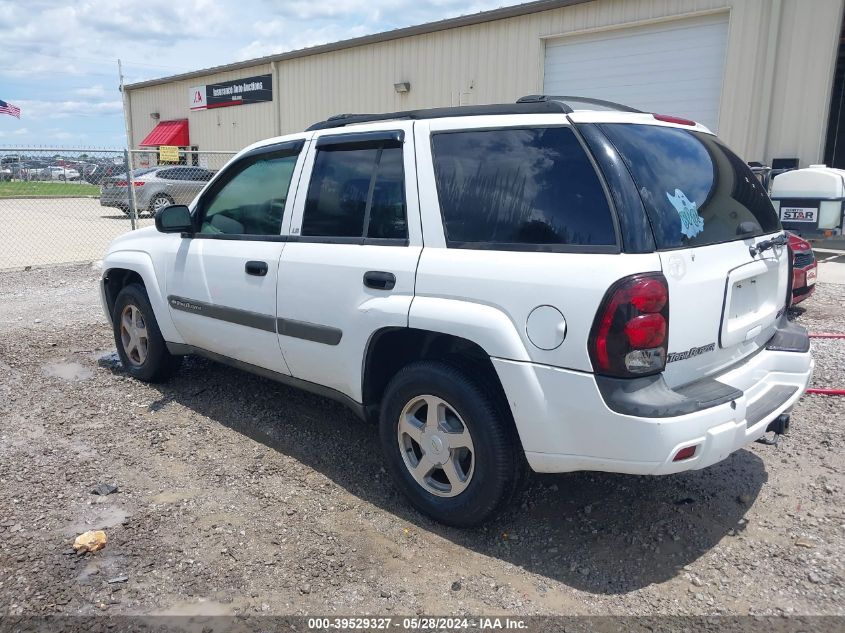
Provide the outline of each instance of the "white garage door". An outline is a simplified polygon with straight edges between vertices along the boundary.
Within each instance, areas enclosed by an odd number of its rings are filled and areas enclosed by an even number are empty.
[[[717,127],[728,30],[728,14],[713,15],[549,40],[546,44],[544,84],[544,93],[551,95],[573,95],[605,99],[629,105],[645,111],[686,117],[697,121],[716,131]]]

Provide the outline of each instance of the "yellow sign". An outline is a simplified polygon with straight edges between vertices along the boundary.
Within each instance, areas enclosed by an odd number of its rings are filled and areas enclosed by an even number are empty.
[[[159,162],[179,162],[179,148],[176,146],[159,146]]]

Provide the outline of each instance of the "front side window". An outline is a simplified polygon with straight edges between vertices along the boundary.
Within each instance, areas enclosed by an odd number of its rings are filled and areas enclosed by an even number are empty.
[[[201,223],[200,233],[209,234],[279,235],[292,176],[298,154],[269,155],[248,159],[245,166],[213,194],[209,202],[204,205],[205,210]]]
[[[400,145],[381,144],[363,148],[360,144],[337,144],[318,149],[304,210],[301,235],[305,237],[407,239],[407,230],[402,149]]]
[[[615,228],[605,192],[591,162],[571,129],[564,127],[514,128],[434,133],[432,139],[436,183],[448,246],[454,248],[553,249],[557,246],[616,246]]]
[[[780,230],[780,222],[765,190],[746,164],[713,135],[671,127],[634,124],[603,124],[602,129],[621,155],[634,179],[650,220],[658,249],[702,246],[752,237]]]

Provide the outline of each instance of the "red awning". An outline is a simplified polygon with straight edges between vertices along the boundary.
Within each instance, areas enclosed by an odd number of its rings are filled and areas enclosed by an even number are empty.
[[[161,121],[143,140],[139,145],[144,147],[155,146],[171,146],[186,147],[190,145],[189,136],[188,119],[179,120]]]

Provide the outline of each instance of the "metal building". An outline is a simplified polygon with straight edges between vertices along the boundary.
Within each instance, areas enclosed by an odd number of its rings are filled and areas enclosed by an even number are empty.
[[[237,150],[256,140],[303,129],[313,122],[338,113],[381,112],[439,106],[509,102],[528,94],[573,94],[612,100],[650,111],[694,118],[710,127],[747,160],[771,163],[772,159],[797,159],[801,167],[826,159],[845,160],[845,142],[834,157],[842,115],[843,73],[837,71],[844,0],[542,0],[126,86],[129,125],[133,148],[175,144],[206,150]]]

